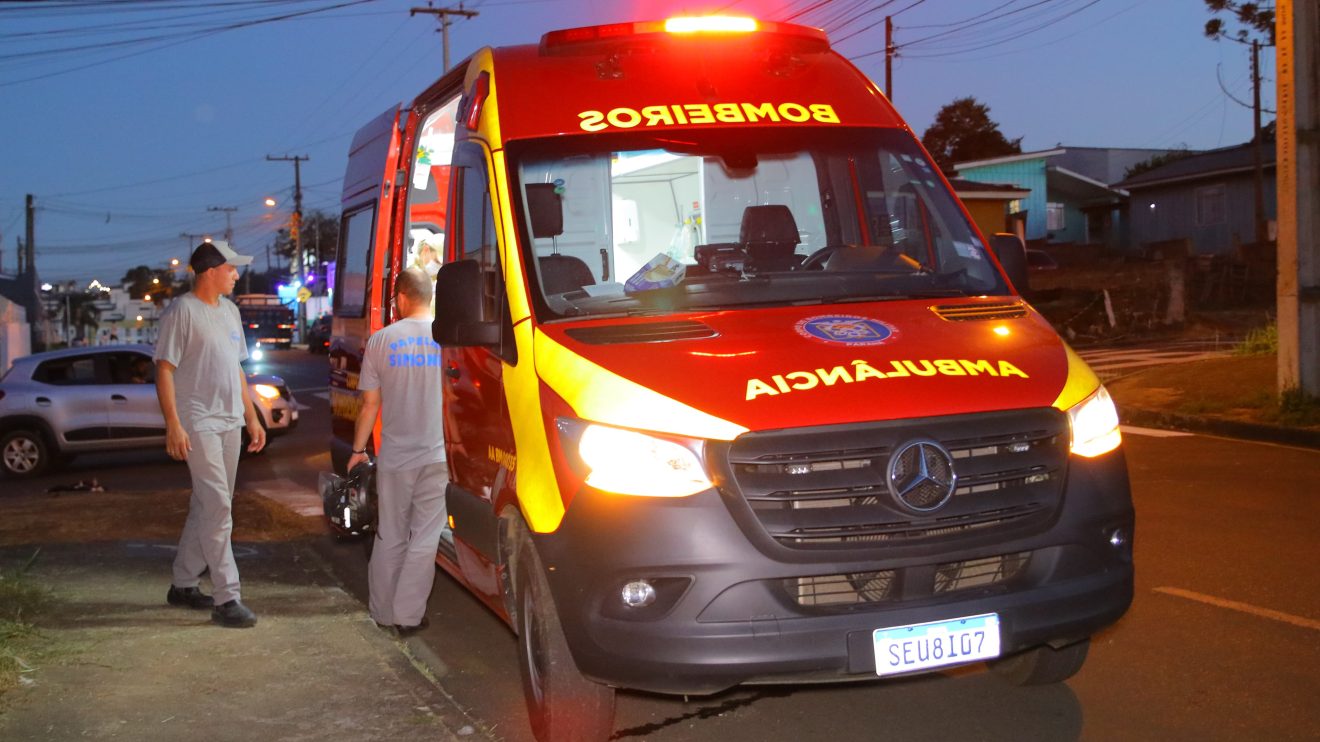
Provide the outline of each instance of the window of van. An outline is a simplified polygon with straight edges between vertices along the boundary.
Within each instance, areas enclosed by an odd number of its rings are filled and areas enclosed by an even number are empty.
[[[639,313],[662,314],[686,310],[759,306],[808,301],[825,303],[921,296],[958,296],[1008,292],[979,236],[911,135],[898,130],[834,129],[826,142],[817,131],[785,128],[752,132],[746,129],[711,130],[671,139],[616,133],[513,143],[509,147],[520,200],[522,244],[529,265],[537,267],[540,296],[536,306],[548,318]]]
[[[358,318],[365,316],[366,299],[369,271],[370,251],[374,227],[375,203],[345,214],[341,228],[340,247],[335,294],[335,314],[339,316]]]
[[[429,275],[434,276],[442,260],[449,201],[450,165],[454,146],[456,114],[459,99],[455,97],[426,115],[417,131],[417,140],[413,156],[412,177],[408,194],[408,221],[404,267],[415,266],[428,270]]]

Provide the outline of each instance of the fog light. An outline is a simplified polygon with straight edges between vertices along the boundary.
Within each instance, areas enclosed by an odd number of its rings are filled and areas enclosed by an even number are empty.
[[[1112,547],[1119,548],[1123,546],[1128,542],[1127,533],[1121,528],[1116,528],[1110,534],[1108,540]]]
[[[620,597],[625,606],[632,608],[642,608],[655,602],[657,592],[650,582],[643,580],[636,580],[628,583],[623,586]]]

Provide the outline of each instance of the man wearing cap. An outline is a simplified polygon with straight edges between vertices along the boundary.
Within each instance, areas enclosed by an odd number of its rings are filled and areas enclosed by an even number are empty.
[[[265,434],[248,392],[246,377],[240,364],[248,356],[238,308],[224,296],[232,292],[239,274],[236,267],[250,264],[254,258],[237,254],[225,244],[199,244],[189,260],[195,277],[192,291],[177,298],[163,313],[154,358],[157,365],[157,394],[166,425],[166,447],[170,457],[188,462],[192,486],[189,512],[178,546],[167,602],[172,605],[212,611],[211,621],[225,627],[243,628],[255,625],[257,618],[240,600],[239,576],[231,547],[231,508],[244,423],[250,438],[249,451],[256,452],[265,446]],[[201,577],[209,569],[214,595],[206,596],[198,587]]]

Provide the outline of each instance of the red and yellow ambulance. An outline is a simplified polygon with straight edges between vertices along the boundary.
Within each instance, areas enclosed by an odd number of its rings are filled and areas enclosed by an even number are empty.
[[[1014,289],[1000,261],[910,130],[881,93],[813,28],[739,18],[704,18],[551,31],[536,45],[480,50],[409,104],[371,121],[353,140],[345,181],[331,354],[336,462],[346,460],[358,404],[356,375],[367,335],[390,321],[392,278],[440,245],[434,330],[448,383],[444,407],[415,413],[445,416],[450,524],[437,563],[515,628],[532,722],[540,739],[605,738],[611,729],[614,687],[697,695],[745,683],[851,680],[906,674],[983,660],[1014,683],[1057,682],[1081,669],[1090,635],[1120,618],[1131,601],[1133,511],[1115,407],[1097,378]]]

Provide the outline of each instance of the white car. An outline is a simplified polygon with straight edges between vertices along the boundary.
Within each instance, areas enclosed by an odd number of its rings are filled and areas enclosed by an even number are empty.
[[[57,460],[67,460],[79,454],[103,451],[164,448],[165,425],[156,396],[155,373],[151,345],[112,345],[51,351],[18,358],[0,380],[0,470],[11,477],[35,476]],[[298,405],[281,377],[261,374],[247,374],[251,397],[270,438],[288,431],[298,424]]]

